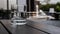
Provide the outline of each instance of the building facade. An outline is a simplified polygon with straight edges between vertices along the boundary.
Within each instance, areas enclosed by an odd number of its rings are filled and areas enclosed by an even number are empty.
[[[15,9],[16,6],[17,5],[17,9],[19,10],[17,12],[19,15],[21,15],[21,16],[26,16],[26,17],[29,17],[29,16],[35,16],[36,15],[36,4],[38,4],[38,2],[36,2],[36,0],[0,0],[0,9],[3,9],[3,10],[12,10],[12,8]],[[9,11],[8,11],[9,12]],[[11,12],[11,11],[10,12]],[[1,13],[1,12],[0,13]]]
[[[27,14],[32,17],[32,16],[36,16],[36,5],[39,5],[40,4],[39,0],[27,0]]]

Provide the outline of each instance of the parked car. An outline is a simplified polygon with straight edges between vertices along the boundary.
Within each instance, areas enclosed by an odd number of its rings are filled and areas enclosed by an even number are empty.
[[[16,18],[12,18],[11,21],[12,23],[10,24],[21,25],[25,25],[27,23],[26,19],[19,17],[21,18],[17,17]]]

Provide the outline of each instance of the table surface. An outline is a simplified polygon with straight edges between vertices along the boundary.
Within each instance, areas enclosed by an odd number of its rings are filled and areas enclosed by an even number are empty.
[[[52,34],[60,34],[60,27],[59,26],[60,21],[56,21],[56,20],[44,20],[44,19],[30,19],[30,21],[28,21],[27,25],[33,26],[32,27],[26,26],[26,25],[21,25],[21,26],[13,26],[11,25],[11,20],[0,20],[7,28],[12,34],[47,34],[47,33],[41,31],[42,30]],[[35,27],[35,28],[32,28],[32,27]],[[36,29],[36,28],[38,28]],[[56,25],[57,24],[57,25]],[[38,29],[38,30],[37,30]]]
[[[41,19],[36,19],[32,18],[27,20],[31,21],[27,24],[29,25],[42,30],[52,34],[60,34],[60,20],[53,20]]]
[[[11,24],[11,20],[0,20],[7,28],[12,34],[47,34],[45,33],[40,31],[30,27],[25,25],[16,26],[12,26]]]
[[[2,25],[0,22],[0,34],[8,34],[8,33]]]

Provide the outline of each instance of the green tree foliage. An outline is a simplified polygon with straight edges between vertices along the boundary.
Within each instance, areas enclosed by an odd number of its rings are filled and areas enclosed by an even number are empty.
[[[60,3],[57,3],[55,8],[56,12],[60,12]]]
[[[49,4],[45,5],[41,5],[40,8],[41,9],[45,11],[49,11],[49,9],[51,5]]]
[[[59,2],[56,4],[52,4],[42,5],[38,5],[40,6],[38,7],[44,11],[49,11],[50,8],[54,8],[56,10],[54,11],[60,12],[60,3]]]

